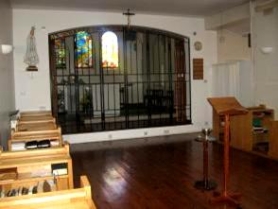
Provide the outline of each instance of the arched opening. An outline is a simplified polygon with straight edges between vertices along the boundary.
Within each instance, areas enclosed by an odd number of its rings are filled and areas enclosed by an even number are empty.
[[[102,53],[102,67],[105,68],[117,68],[119,63],[118,62],[118,40],[116,34],[110,31],[106,31],[102,36],[102,41],[101,39],[102,45],[102,49],[101,47]]]
[[[191,124],[191,103],[189,39],[185,37],[170,32],[141,27],[111,26],[98,26],[94,27],[80,28],[49,34],[50,46],[50,55],[52,102],[53,114],[61,126],[64,133],[76,133],[138,128]]]

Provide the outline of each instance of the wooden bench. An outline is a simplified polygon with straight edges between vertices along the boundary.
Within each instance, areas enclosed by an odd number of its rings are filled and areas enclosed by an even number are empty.
[[[30,112],[21,112],[19,115],[18,123],[20,124],[31,123],[40,123],[51,122],[56,123],[56,119],[53,117],[51,112],[49,111],[32,111]]]
[[[46,130],[25,131],[13,131],[12,130],[10,139],[8,141],[8,150],[12,151],[13,150],[13,143],[14,145],[17,143],[25,143],[31,141],[38,140],[36,141],[49,140],[52,144],[56,144],[56,146],[61,146],[63,143],[63,141],[61,129],[59,126],[58,128]]]
[[[58,190],[69,189],[73,189],[73,175],[72,162],[69,149],[69,144],[65,143],[60,147],[46,148],[30,150],[14,151],[0,151],[0,190],[6,190],[22,186],[36,184],[41,181],[49,180],[53,180],[56,182],[56,186]],[[61,170],[62,168],[64,173],[54,176],[55,172],[60,172]],[[57,166],[60,166],[60,170],[57,170]]]
[[[31,116],[52,116],[52,112],[50,110],[46,110],[44,111],[26,111],[20,112],[20,116],[22,117]]]
[[[11,209],[19,209],[17,208],[24,209],[97,209],[93,201],[92,202],[91,192],[91,188],[88,180],[86,176],[81,176],[80,178],[81,184],[81,188],[69,189],[67,190],[50,192],[16,197],[11,197],[0,199],[0,208]]]
[[[8,150],[13,151],[11,150],[16,150],[25,149],[25,144],[30,141],[36,141],[49,140],[50,144],[54,146],[61,146],[63,142],[62,137],[61,128],[57,126],[55,118],[53,118],[50,111],[32,111],[30,112],[20,112],[20,116],[16,122],[16,124],[11,131],[11,136],[8,142]]]
[[[32,123],[36,123],[51,122],[56,123],[56,119],[52,116],[26,116],[24,117],[20,117],[18,122],[21,124],[23,124],[28,123],[26,124]]]
[[[49,130],[53,130],[57,129],[58,126],[53,121],[51,122],[44,122],[22,123],[21,124],[20,120],[15,130],[13,131],[17,132],[34,131],[40,131]]]
[[[96,208],[91,198],[91,188],[88,180],[86,176],[81,176],[81,188],[73,188],[73,176],[72,161],[70,155],[69,144],[65,143],[62,147],[49,148],[45,149],[39,149],[23,151],[4,151],[0,148],[0,190],[5,194],[4,197],[0,197],[0,208],[11,209],[38,209],[59,209],[94,209]],[[10,190],[18,191],[22,188],[31,188],[36,186],[45,181],[52,181],[54,186],[48,192],[38,190],[38,192],[33,194],[17,195],[11,197],[7,195]],[[65,173],[59,173],[60,166],[57,170],[57,165],[64,165]]]

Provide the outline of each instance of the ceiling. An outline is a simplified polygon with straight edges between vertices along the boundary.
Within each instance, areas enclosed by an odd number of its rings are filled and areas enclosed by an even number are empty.
[[[125,11],[129,8],[133,12],[139,14],[160,14],[164,15],[185,16],[191,16],[204,17],[215,14],[250,1],[251,0],[10,0],[11,4],[13,8],[22,9],[34,9],[69,10],[99,11],[106,11],[117,12],[121,13]]]

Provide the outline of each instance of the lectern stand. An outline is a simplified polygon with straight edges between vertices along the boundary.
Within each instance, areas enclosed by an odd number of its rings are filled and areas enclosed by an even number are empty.
[[[220,97],[218,98],[208,98],[208,100],[211,105],[218,115],[220,115],[224,116],[225,121],[224,119],[225,124],[224,129],[224,154],[223,158],[224,162],[224,166],[223,173],[224,173],[223,180],[223,190],[220,196],[217,197],[213,199],[212,200],[213,203],[222,202],[232,204],[236,206],[240,205],[238,201],[237,200],[241,195],[238,193],[232,193],[228,191],[227,185],[229,174],[229,155],[230,127],[230,117],[234,115],[245,114],[248,112],[245,108],[241,106],[239,102],[233,97]]]

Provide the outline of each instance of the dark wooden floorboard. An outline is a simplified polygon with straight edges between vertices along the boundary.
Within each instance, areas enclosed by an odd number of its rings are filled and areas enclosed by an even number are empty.
[[[112,148],[104,148],[99,150],[87,148],[82,151],[75,150],[71,152],[73,163],[75,185],[79,186],[78,181],[80,175],[84,174],[88,176],[92,189],[93,200],[99,209],[212,209],[235,208],[228,205],[216,205],[209,202],[213,197],[213,191],[206,192],[195,189],[193,185],[196,180],[201,180],[203,175],[202,164],[202,144],[188,139],[184,141],[174,141],[173,143],[153,144],[149,144],[138,146],[128,146]],[[240,192],[242,196],[240,200],[242,208],[247,209],[278,209],[278,162],[252,154],[233,149],[231,149],[230,156],[230,167],[229,190],[236,192]],[[217,191],[222,191],[223,163],[223,148],[221,144],[214,143],[209,145],[209,177],[218,183]],[[71,145],[75,148],[83,145]]]

